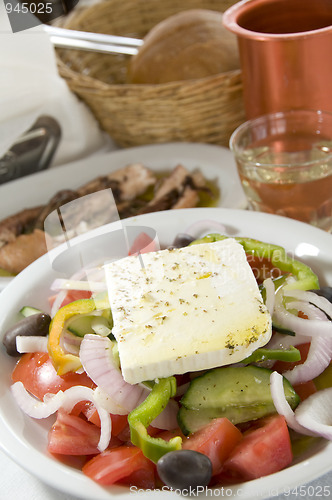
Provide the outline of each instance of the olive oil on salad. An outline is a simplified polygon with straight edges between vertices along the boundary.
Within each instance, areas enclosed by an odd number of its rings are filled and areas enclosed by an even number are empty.
[[[198,190],[198,199],[197,207],[216,207],[219,205],[220,197],[220,189],[218,183],[216,179],[212,180],[205,179],[207,189]],[[146,202],[150,202],[153,199],[155,187],[150,185],[145,192],[138,198],[141,200]],[[166,178],[169,174],[168,170],[155,173],[156,176],[159,182]]]

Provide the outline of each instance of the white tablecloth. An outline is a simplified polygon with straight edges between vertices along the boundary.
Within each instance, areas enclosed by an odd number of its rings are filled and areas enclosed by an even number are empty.
[[[79,499],[62,493],[44,484],[17,465],[0,450],[0,500],[79,500]]]

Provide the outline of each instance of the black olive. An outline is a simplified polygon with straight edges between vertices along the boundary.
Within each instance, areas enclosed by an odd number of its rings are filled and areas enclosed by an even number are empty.
[[[183,233],[179,233],[175,238],[172,245],[172,248],[180,248],[188,246],[191,243],[195,240],[195,238],[188,234]]]
[[[328,286],[318,289],[310,290],[320,296],[324,297],[332,303],[332,287]]]
[[[157,470],[160,477],[164,483],[172,489],[187,490],[194,490],[200,487],[204,487],[208,485],[210,481],[212,473],[212,464],[210,459],[205,455],[196,451],[182,449],[184,450],[173,451],[166,454],[159,459],[157,465]]]
[[[7,351],[10,356],[19,356],[20,354],[16,348],[16,336],[46,336],[49,332],[49,327],[51,319],[49,315],[44,313],[37,313],[39,314],[34,314],[23,319],[11,327],[5,334],[3,339],[3,343]]]

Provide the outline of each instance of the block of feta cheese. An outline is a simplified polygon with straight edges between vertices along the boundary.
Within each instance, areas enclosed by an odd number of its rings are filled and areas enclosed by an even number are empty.
[[[203,243],[182,248],[130,256],[105,265],[107,287],[114,325],[112,332],[117,340],[122,373],[125,380],[131,384],[188,372],[208,369],[241,361],[269,341],[272,333],[272,319],[262,300],[260,292],[242,246],[233,237],[212,243]]]

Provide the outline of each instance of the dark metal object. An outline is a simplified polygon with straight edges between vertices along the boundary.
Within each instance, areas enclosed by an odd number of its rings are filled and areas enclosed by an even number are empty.
[[[57,19],[65,16],[72,11],[79,1],[80,0],[5,0],[4,4],[13,33],[19,32],[41,24],[49,23]]]
[[[61,129],[57,121],[51,117],[47,116],[41,116],[28,131],[18,138],[12,146],[0,160],[0,184],[46,169],[50,163],[58,146],[61,136]]]

